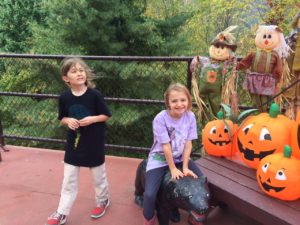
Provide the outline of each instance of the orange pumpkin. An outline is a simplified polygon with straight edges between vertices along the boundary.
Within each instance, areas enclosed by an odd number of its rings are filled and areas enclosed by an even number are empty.
[[[298,199],[300,196],[300,161],[293,156],[291,156],[292,152],[290,146],[286,145],[283,153],[278,153],[267,156],[262,159],[257,169],[256,176],[259,185],[262,190],[267,194],[273,197],[283,200],[288,200],[290,201]]]
[[[202,141],[205,151],[210,155],[212,155],[222,157],[226,157],[234,155],[237,151],[233,149],[232,141],[232,137],[234,133],[235,133],[237,129],[237,125],[235,124],[230,120],[224,119],[224,114],[221,110],[217,115],[218,119],[216,120],[211,121],[206,124],[203,130],[202,137]]]
[[[242,124],[237,132],[237,134],[235,137],[234,143],[244,163],[250,167],[256,169],[261,159],[268,155],[278,152],[283,151],[284,145],[290,143],[290,132],[292,125],[292,121],[283,115],[279,115],[280,111],[278,104],[273,103],[270,108],[269,113],[261,113],[255,116],[251,116],[246,119]]]
[[[291,146],[293,150],[293,154],[296,158],[300,159],[300,111],[298,111],[296,120],[293,124],[291,132]]]

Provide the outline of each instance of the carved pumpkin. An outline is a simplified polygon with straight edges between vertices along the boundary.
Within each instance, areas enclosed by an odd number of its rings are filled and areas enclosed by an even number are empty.
[[[277,104],[273,103],[270,108],[269,114],[267,113],[261,113],[255,116],[250,116],[243,122],[238,131],[234,142],[237,149],[240,155],[242,160],[250,167],[256,169],[261,159],[268,155],[278,152],[283,151],[284,145],[290,143],[290,132],[292,125],[292,121],[283,115],[279,115],[280,110]]]
[[[206,124],[203,130],[202,137],[202,141],[205,151],[210,155],[212,155],[222,157],[226,157],[234,155],[237,152],[233,148],[232,140],[233,136],[237,129],[237,125],[235,124],[230,120],[224,119],[224,113],[220,111],[217,115],[218,119],[216,120],[211,121]]]
[[[264,192],[269,195],[276,198],[283,200],[290,200],[290,201],[298,199],[300,196],[300,161],[293,156],[291,156],[292,152],[290,146],[286,145],[283,153],[278,153],[267,156],[262,159],[257,169],[256,176],[259,185]]]
[[[291,132],[291,146],[293,150],[293,154],[296,158],[300,159],[300,111],[298,111],[296,120],[293,124]]]

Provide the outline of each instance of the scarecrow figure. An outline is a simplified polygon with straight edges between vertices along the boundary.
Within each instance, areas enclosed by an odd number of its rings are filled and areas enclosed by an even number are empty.
[[[268,104],[269,98],[276,93],[276,86],[282,81],[283,67],[283,59],[287,58],[290,49],[286,43],[284,39],[282,31],[275,25],[261,25],[257,30],[255,39],[256,51],[250,53],[237,64],[237,70],[241,70],[248,69],[246,73],[244,84],[244,89],[248,90],[252,99],[253,105],[258,108],[262,112],[267,111]]]
[[[300,28],[300,10],[295,17],[292,23],[292,27],[293,29],[290,33],[286,39],[287,43],[291,48],[293,50],[293,54],[290,55],[287,60],[289,65],[290,71],[291,69],[292,78],[290,83],[293,83],[300,79],[300,34],[299,36]],[[297,113],[300,109],[300,82],[299,82],[289,89],[285,95],[288,99],[290,104],[287,108],[287,114],[291,119],[295,119]]]
[[[234,55],[237,46],[235,37],[232,35],[231,31],[237,27],[235,26],[230,26],[225,30],[221,32],[213,39],[209,48],[209,57],[195,56],[192,61],[190,66],[190,70],[193,76],[192,77],[193,91],[194,97],[199,108],[199,118],[201,122],[202,114],[203,113],[209,121],[212,118],[208,118],[208,112],[215,117],[220,109],[220,105],[223,99],[221,98],[223,97],[227,98],[227,103],[230,93],[225,94],[224,89],[234,91],[234,88],[227,88],[223,89],[223,95],[222,92],[222,88],[227,82],[231,73],[232,75],[232,70],[236,61]],[[197,70],[198,64],[199,66],[199,70]]]

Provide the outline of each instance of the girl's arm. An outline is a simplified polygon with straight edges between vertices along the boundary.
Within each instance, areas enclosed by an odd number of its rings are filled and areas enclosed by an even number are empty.
[[[100,114],[102,115],[92,116],[88,116],[80,120],[79,121],[79,125],[82,126],[87,126],[94,123],[99,122],[103,122],[107,121],[110,117],[106,115]]]
[[[173,159],[171,147],[170,143],[165,143],[167,144],[163,144],[163,148],[164,154],[170,170],[172,179],[178,179],[184,176],[184,174],[176,167],[174,162]]]
[[[192,171],[188,168],[188,164],[189,162],[192,149],[192,141],[187,141],[185,145],[185,148],[183,154],[183,174],[186,176],[191,176],[195,178],[197,178],[197,175]]]
[[[245,58],[243,58],[239,63],[238,61],[236,69],[239,70],[243,70],[247,69],[251,67],[253,58],[254,58],[256,53],[254,52],[249,53]]]

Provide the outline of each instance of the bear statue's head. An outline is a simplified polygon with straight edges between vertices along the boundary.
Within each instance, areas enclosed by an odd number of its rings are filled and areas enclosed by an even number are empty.
[[[187,176],[177,180],[170,180],[171,177],[168,173],[165,177],[164,182],[167,182],[165,188],[165,197],[172,205],[185,210],[189,212],[197,219],[197,217],[206,214],[209,208],[210,193],[209,191],[207,179],[206,177],[193,178]]]

